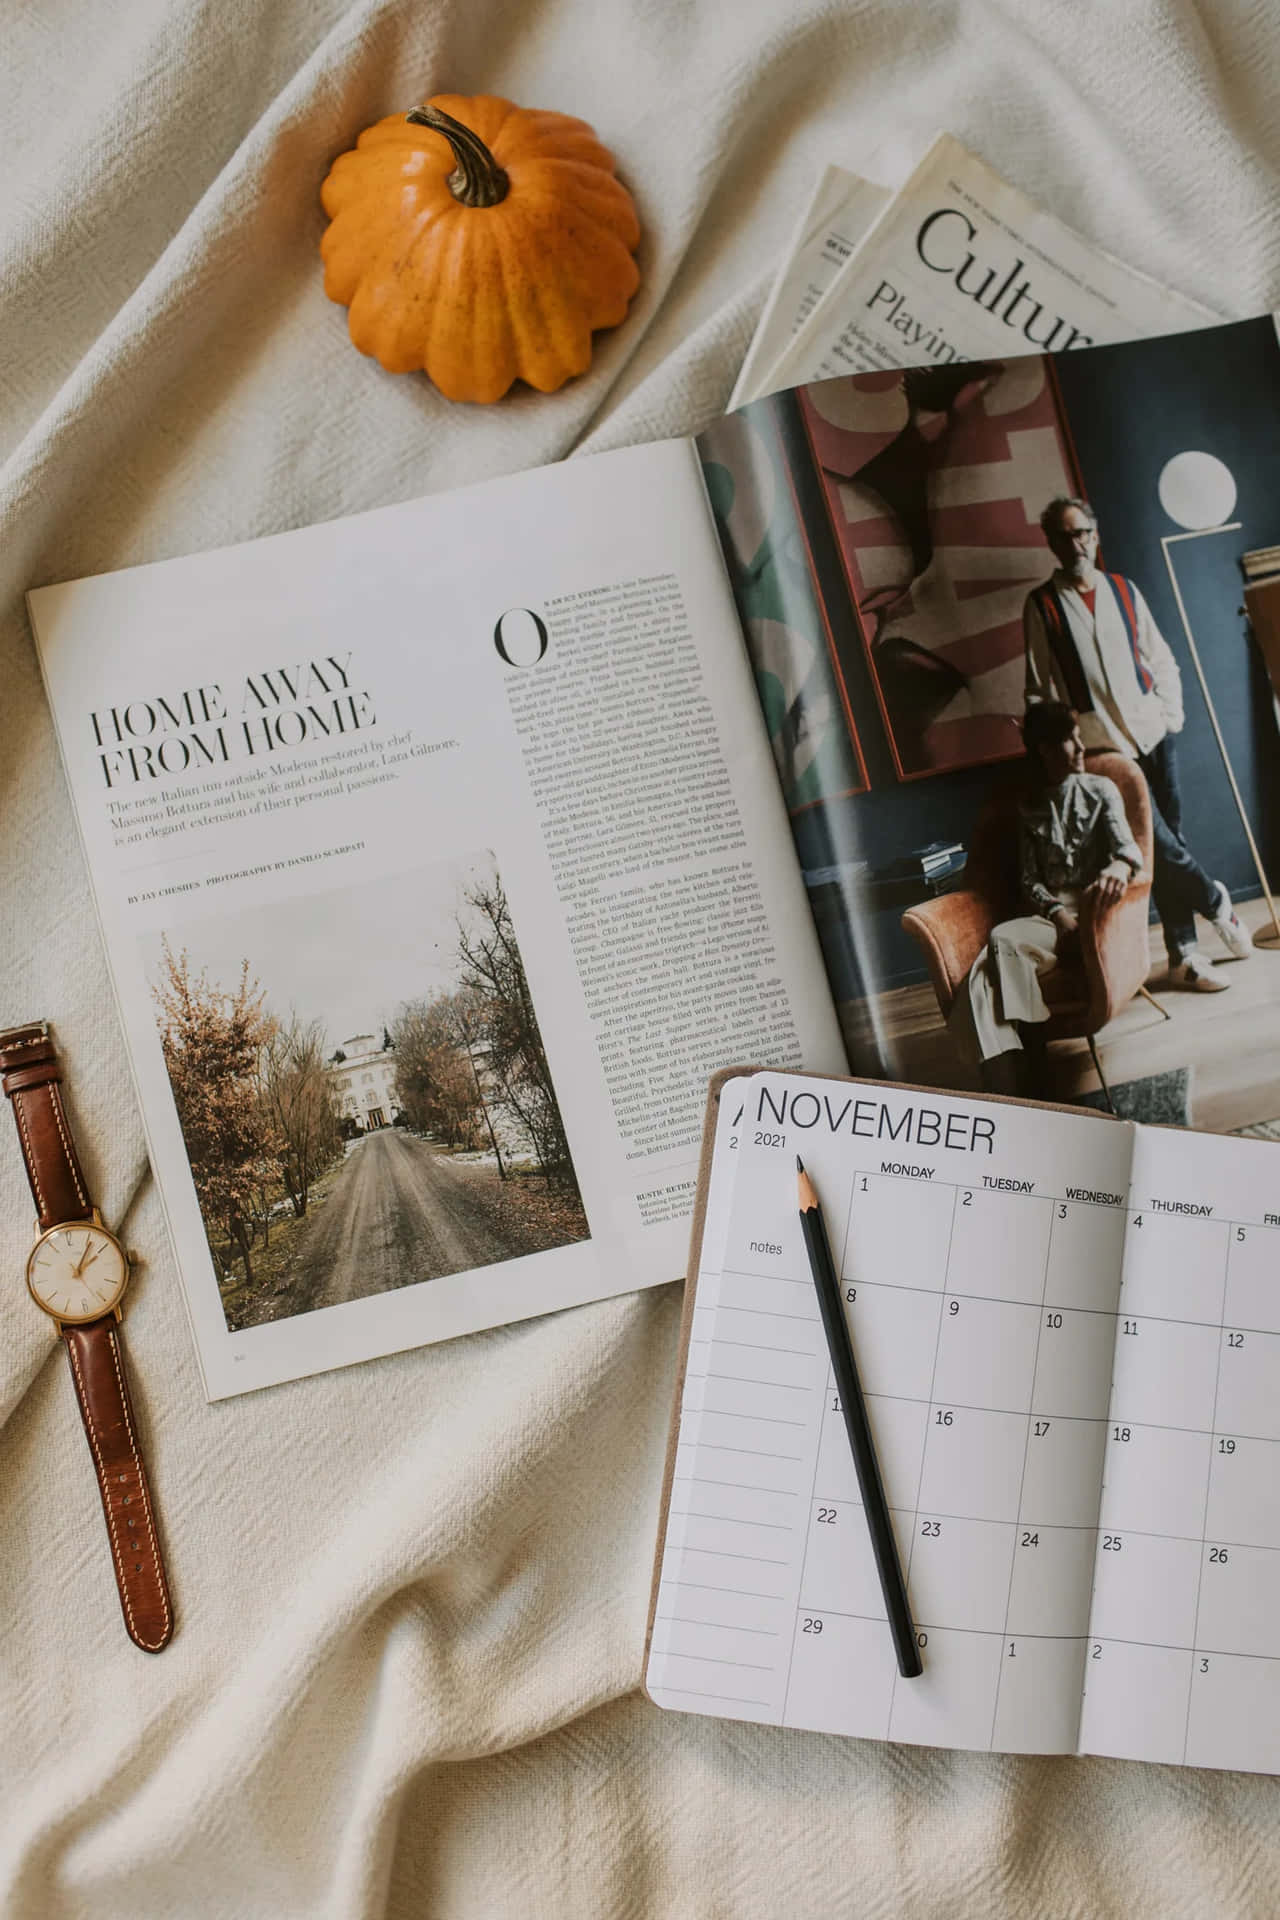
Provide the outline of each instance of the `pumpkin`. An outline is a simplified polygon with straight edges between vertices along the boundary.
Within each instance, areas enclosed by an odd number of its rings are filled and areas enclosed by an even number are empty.
[[[321,245],[328,297],[349,308],[349,332],[355,346],[393,372],[423,369],[443,394],[454,400],[495,402],[519,379],[550,392],[590,365],[593,331],[620,323],[640,279],[634,258],[640,229],[632,196],[615,176],[613,158],[584,121],[555,112],[522,109],[499,97],[439,95],[410,113],[388,116],[361,132],[355,148],[337,157],[322,186],[322,202],[330,220]]]

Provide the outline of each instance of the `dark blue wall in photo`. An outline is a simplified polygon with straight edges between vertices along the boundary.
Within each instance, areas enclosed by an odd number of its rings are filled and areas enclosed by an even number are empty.
[[[1180,540],[1169,551],[1205,675],[1248,816],[1272,880],[1280,869],[1280,748],[1269,682],[1242,615],[1241,554],[1251,549],[1280,543],[1280,345],[1270,318],[1056,360],[1055,366],[1087,496],[1099,517],[1104,565],[1135,580],[1181,667],[1187,718],[1178,746],[1188,842],[1206,867],[1243,898],[1261,894],[1194,670],[1160,543],[1162,536],[1182,532],[1159,505],[1158,480],[1165,463],[1184,450],[1206,451],[1224,462],[1237,482],[1236,531]]]

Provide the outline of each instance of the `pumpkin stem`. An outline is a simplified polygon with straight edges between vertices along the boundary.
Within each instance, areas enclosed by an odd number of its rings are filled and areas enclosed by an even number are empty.
[[[482,208],[498,204],[505,198],[509,189],[509,176],[498,164],[490,150],[477,135],[449,114],[429,104],[410,110],[405,118],[411,123],[425,126],[443,135],[450,144],[457,166],[447,178],[446,184],[457,200],[465,206]]]

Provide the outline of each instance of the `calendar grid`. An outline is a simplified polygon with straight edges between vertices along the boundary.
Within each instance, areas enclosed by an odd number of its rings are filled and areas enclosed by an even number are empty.
[[[1196,1652],[1204,1574],[1204,1563],[1207,1550],[1207,1527],[1210,1491],[1213,1471],[1213,1456],[1212,1443],[1216,1435],[1216,1417],[1221,1386],[1223,1345],[1225,1338],[1225,1312],[1230,1260],[1229,1230],[1223,1260],[1221,1307],[1219,1320],[1213,1403],[1208,1434],[1210,1445],[1206,1464],[1202,1527],[1200,1540],[1201,1552],[1197,1574],[1195,1606],[1192,1631],[1192,1656]],[[1182,1753],[1182,1759],[1185,1764],[1189,1744],[1193,1698],[1193,1677],[1189,1672]]]
[[[784,1726],[787,1722],[787,1708],[790,1694],[791,1680],[795,1657],[794,1619],[792,1625],[792,1640],[783,1692],[780,1720]],[[806,1526],[801,1561],[798,1594],[803,1592],[805,1570],[812,1536],[812,1524]],[[809,1512],[811,1520],[814,1502],[814,1492],[821,1455],[820,1444],[814,1450],[814,1461],[809,1494]],[[829,1387],[833,1379],[829,1363],[826,1374]],[[795,1617],[799,1618],[801,1609],[797,1602]]]
[[[860,1270],[855,1279],[860,1295],[906,1294],[938,1300],[939,1313],[935,1327],[928,1393],[886,1393],[870,1389],[867,1396],[873,1408],[877,1401],[917,1406],[926,1411],[934,1408],[946,1301],[955,1300],[996,1307],[1035,1308],[1036,1330],[1030,1368],[1033,1381],[1038,1374],[1044,1342],[1045,1311],[1054,1310],[1105,1321],[1119,1331],[1123,1315],[1121,1302],[1104,1306],[1079,1301],[1053,1277],[1056,1225],[1068,1206],[1074,1214],[1084,1210],[1120,1213],[1127,1221],[1133,1213],[1133,1205],[1108,1209],[1091,1202],[1067,1201],[1054,1194],[1038,1192],[1027,1197],[1048,1207],[1046,1243],[1039,1261],[1041,1279],[1036,1295],[974,1289],[957,1281],[952,1259],[960,1200],[968,1193],[976,1198],[981,1191],[966,1182],[946,1182],[951,1198],[946,1230],[947,1240],[946,1270],[941,1290],[902,1281],[867,1278]],[[1016,1516],[1006,1523],[994,1520],[989,1513],[977,1513],[947,1505],[938,1508],[944,1519],[967,1525],[995,1525],[1006,1528],[1016,1541],[1018,1527],[1025,1525],[1056,1535],[1086,1535],[1101,1543],[1101,1530],[1096,1520],[1073,1525],[1039,1518],[1039,1505],[1025,1510],[1032,1429],[1038,1409],[1037,1401],[1028,1406],[993,1405],[990,1400],[963,1401],[948,1395],[946,1405],[956,1413],[1017,1419],[1024,1423],[1018,1477]],[[906,1556],[907,1578],[911,1577],[917,1555],[916,1527],[921,1515],[927,1448],[938,1441],[929,1427],[926,1432],[916,1476],[914,1504],[892,1501],[891,1512],[911,1530]],[[1227,1332],[1225,1284],[1216,1322],[1202,1313],[1137,1312],[1134,1317],[1138,1325],[1212,1329],[1219,1344]],[[999,1635],[989,1628],[961,1628],[928,1618],[917,1623],[922,1632],[961,1631],[1004,1644],[1009,1640],[1018,1563],[1011,1560]],[[1199,1534],[1164,1529],[1124,1527],[1124,1534],[1155,1540],[1194,1541],[1204,1553],[1207,1542],[1207,1514]],[[750,1283],[805,1287],[807,1282],[744,1265],[726,1270],[726,1277]],[[1201,1425],[1145,1420],[1132,1422],[1135,1432],[1217,1435],[1216,1396],[1212,1434]],[[817,1325],[816,1314],[747,1306],[740,1307],[722,1296],[721,1304],[728,1314],[749,1313]],[[1094,1426],[1109,1433],[1111,1421],[1093,1414],[1053,1409],[1051,1420],[1081,1428]],[[819,1457],[815,1462],[809,1500],[811,1526],[819,1498],[835,1506],[861,1506],[837,1494],[818,1494],[823,1468]],[[994,1745],[1000,1721],[1002,1697],[1009,1671],[1000,1663],[995,1681],[987,1744]],[[810,1597],[808,1605],[796,1604],[797,1626],[801,1612],[858,1620],[878,1617],[827,1605]],[[1029,1642],[1047,1641],[1084,1643],[1085,1635],[1030,1633],[1019,1626],[1016,1638]],[[856,1183],[846,1211],[841,1270],[848,1264],[844,1256],[856,1214],[858,1193]],[[832,1415],[830,1401],[835,1385],[828,1367],[821,1427],[826,1430]],[[788,1668],[785,1716],[790,1709],[795,1656],[794,1638]],[[763,1345],[749,1340],[725,1339],[723,1345],[746,1353]],[[808,1583],[810,1534],[806,1533],[800,1590]],[[752,1384],[752,1377],[717,1372],[707,1377]],[[892,1723],[898,1688],[894,1680],[887,1709],[888,1724]],[[1270,1434],[1238,1434],[1239,1439],[1271,1444]],[[1243,1223],[1220,1217],[1214,1222],[1226,1232]],[[1133,1642],[1163,1648],[1175,1643],[1162,1641]],[[800,1355],[805,1349],[770,1349]],[[821,1389],[802,1388],[801,1395],[811,1395]],[[866,1176],[887,1183],[891,1176]],[[1252,1545],[1228,1540],[1227,1546]],[[1256,1331],[1264,1334],[1272,1331],[1264,1326]],[[1247,1321],[1244,1331],[1255,1331]],[[1185,1652],[1193,1649],[1178,1643]]]
[[[1015,1520],[1015,1550],[1011,1557],[1004,1616],[1001,1632],[1001,1641],[1007,1638],[1016,1570],[1016,1550],[1017,1528],[1022,1524],[1022,1505],[1033,1421],[1036,1417],[1035,1404],[1035,1386],[1044,1321],[1045,1306],[1052,1255],[1055,1214],[1051,1204],[1043,1262],[1043,1271],[1035,1347],[1031,1364],[1032,1389],[1026,1418]],[[1002,1659],[998,1672],[992,1709],[989,1743],[993,1747],[1004,1679],[1004,1663]],[[1023,1635],[1023,1639],[1040,1636]]]
[[[1041,1303],[1045,1307],[1112,1320],[1122,1317],[1116,1308],[1086,1306],[1046,1292]],[[860,1278],[858,1284],[869,1289],[936,1296],[937,1289],[911,1287],[891,1281],[877,1281]],[[1213,1321],[1191,1319],[1186,1316],[1157,1314],[1144,1311],[1139,1317],[1155,1324],[1207,1326],[1219,1324]],[[1009,1295],[985,1294],[969,1288],[954,1297],[992,1304],[1026,1304],[1025,1300]],[[1232,1320],[1222,1324],[1229,1330],[1265,1335],[1275,1333],[1275,1328],[1252,1326],[1248,1322]],[[770,1311],[731,1306],[733,1312],[761,1311],[774,1318],[810,1319],[814,1316],[788,1316]],[[743,1276],[764,1279],[781,1277],[759,1274]],[[1237,1225],[1223,1221],[1223,1225]]]
[[[958,1633],[1003,1643],[1006,1636],[991,1628],[967,1627],[943,1620],[938,1621],[923,1618],[915,1623],[922,1631]],[[1027,1631],[1017,1634],[1020,1640],[1086,1644],[1090,1637],[1086,1634],[1056,1634]],[[862,1613],[854,1610],[824,1607],[815,1610],[830,1618],[875,1621],[882,1620],[882,1615]]]
[[[1122,1317],[1121,1311],[1111,1307],[1091,1307],[1046,1294],[1042,1305],[1109,1320]],[[763,1309],[723,1302],[728,1311],[777,1319],[790,1319],[802,1323],[818,1324],[817,1314],[792,1314],[780,1309]],[[726,1270],[726,1276],[803,1287],[809,1283],[784,1275],[739,1267]],[[896,1281],[880,1281],[859,1277],[858,1286],[881,1291],[936,1296],[938,1289],[910,1286]],[[1143,1311],[1138,1317],[1156,1324],[1202,1326],[1220,1324],[1210,1320],[1199,1320],[1182,1315],[1165,1315]],[[951,1296],[991,1304],[1026,1304],[1015,1296],[983,1293],[967,1289]],[[1221,1322],[1225,1329],[1264,1336],[1276,1334],[1277,1328],[1253,1325],[1246,1320],[1233,1320]],[[1228,1227],[1242,1226],[1252,1231],[1280,1233],[1280,1229],[1260,1228],[1253,1222],[1224,1219],[1216,1223]],[[762,1344],[762,1350],[773,1352],[803,1351]],[[1082,1205],[1086,1203],[1060,1201],[1050,1196],[1043,1196],[1057,1205]],[[959,1186],[956,1194],[980,1190]],[[718,1344],[751,1344],[722,1341]]]
[[[954,1410],[982,1414],[994,1414],[1009,1417],[1023,1418],[1028,1410],[1024,1408],[994,1407],[986,1403],[970,1403],[954,1397],[947,1400],[946,1405]],[[920,1396],[886,1394],[881,1392],[867,1394],[868,1400],[884,1400],[913,1405],[928,1405]],[[1055,1413],[1049,1416],[1055,1420],[1092,1425],[1104,1425],[1105,1421],[1100,1416],[1088,1415]],[[948,1298],[964,1300],[972,1297],[964,1294],[951,1293]]]
[[[1136,1639],[1113,1635],[1091,1636],[1085,1638],[1096,1644],[1152,1648],[1158,1651],[1179,1653],[1210,1658],[1233,1659],[1280,1664],[1280,1653],[1240,1652],[1237,1648],[1207,1646]]]
[[[1007,1520],[993,1520],[990,1515],[960,1513],[947,1509],[943,1516],[959,1523],[1002,1526],[1013,1528],[1030,1524],[1037,1525],[1046,1531],[1066,1533],[1097,1533],[1099,1529],[1095,1523],[1074,1524],[1039,1521],[1031,1514]],[[815,1495],[813,1499],[835,1506],[849,1506],[861,1511],[861,1500],[838,1495]],[[890,1512],[905,1517],[913,1517],[919,1514],[927,1516],[932,1510],[928,1508],[916,1508],[890,1502]],[[1134,1528],[1125,1532],[1138,1532]],[[1249,1543],[1225,1543],[1243,1545]]]
[[[944,1284],[939,1296],[939,1307],[929,1387],[924,1403],[927,1409],[932,1407],[948,1290],[950,1282],[951,1258],[954,1241],[959,1188],[953,1184],[952,1202],[944,1267]],[[904,1579],[910,1593],[910,1579],[916,1545],[917,1525],[920,1515],[920,1499],[928,1447],[929,1433],[926,1427],[925,1441],[922,1447]],[[899,1676],[895,1669],[890,1690],[886,1731],[887,1737],[893,1723],[893,1714],[896,1703]],[[851,1195],[850,1220],[852,1216],[852,1199]]]
[[[1081,1740],[1090,1749],[1187,1764],[1231,1765],[1275,1772],[1280,1755],[1275,1716],[1280,1656],[1274,1649],[1280,1507],[1270,1492],[1279,1442],[1271,1381],[1280,1350],[1280,1320],[1269,1302],[1276,1229],[1245,1214],[1238,1201],[1247,1191],[1229,1161],[1202,1166],[1181,1156],[1210,1146],[1152,1136],[1139,1144],[1151,1160],[1135,1162],[1108,1442],[1102,1525],[1091,1626],[1095,1651],[1085,1670],[1096,1679]],[[1151,1701],[1140,1725],[1120,1700]],[[1158,1203],[1163,1194],[1176,1194],[1190,1204]],[[1125,1556],[1103,1564],[1103,1548]],[[1247,1355],[1236,1368],[1234,1349]]]
[[[814,1450],[814,1460],[809,1492],[809,1523],[805,1529],[804,1546],[802,1552],[795,1615],[792,1625],[792,1639],[783,1691],[780,1719],[782,1724],[786,1724],[796,1646],[795,1621],[800,1618],[801,1610],[799,1601],[804,1589],[804,1581],[812,1533],[812,1518],[818,1472],[821,1460],[821,1437],[826,1418],[827,1399],[835,1385],[829,1354],[824,1343],[823,1350],[826,1362],[823,1409],[819,1417],[818,1442]],[[847,1212],[836,1271],[843,1272],[843,1252],[848,1230]],[[797,1282],[812,1287],[813,1282]],[[851,1188],[850,1209],[853,1196]]]
[[[1280,1553],[1280,1543],[1251,1541],[1226,1538],[1216,1533],[1212,1535],[1171,1533],[1163,1530],[1143,1529],[1126,1524],[1123,1529],[1124,1536],[1138,1539],[1171,1540],[1180,1543],[1206,1545],[1211,1537],[1215,1545],[1252,1553],[1271,1554]],[[1084,1528],[1083,1531],[1102,1531],[1098,1528]],[[1154,1645],[1163,1643],[1149,1642]]]

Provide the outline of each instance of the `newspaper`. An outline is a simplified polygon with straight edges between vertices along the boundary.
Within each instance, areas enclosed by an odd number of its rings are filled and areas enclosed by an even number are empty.
[[[765,382],[773,366],[807,322],[843,265],[892,198],[892,190],[874,183],[834,163],[825,168],[791,238],[729,402],[730,411],[773,389]]]
[[[890,198],[833,275],[803,324],[740,401],[789,387],[849,373],[954,362],[1013,353],[1056,352],[1216,324],[1222,316],[1160,284],[1085,240],[1010,185],[950,135],[940,133],[905,184]]]

